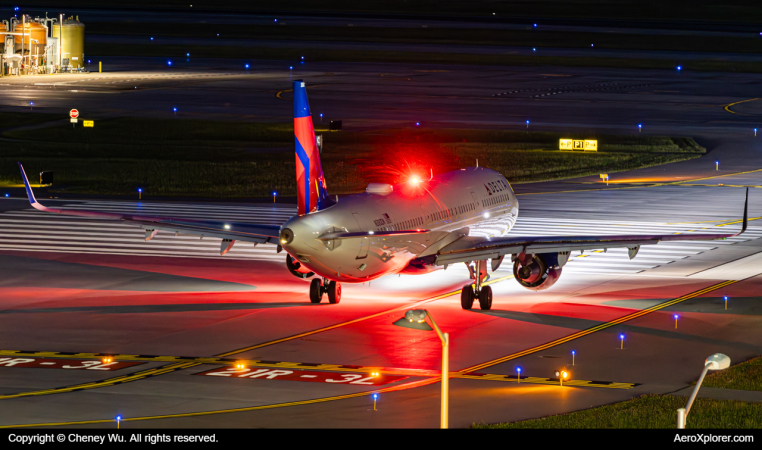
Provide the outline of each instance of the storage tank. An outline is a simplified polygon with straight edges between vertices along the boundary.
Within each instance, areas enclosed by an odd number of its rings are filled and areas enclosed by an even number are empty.
[[[83,24],[73,17],[69,17],[63,21],[62,27],[60,24],[53,24],[51,37],[60,38],[62,50],[60,58],[62,66],[71,66],[75,68],[84,66],[84,44],[85,28]]]
[[[37,57],[39,58],[44,57],[47,34],[46,28],[42,24],[35,22],[30,22],[31,18],[27,16],[25,23],[18,22],[14,28],[14,33],[24,33],[24,35],[14,35],[14,41],[15,53],[21,53],[23,39],[24,56],[31,56],[33,60]]]

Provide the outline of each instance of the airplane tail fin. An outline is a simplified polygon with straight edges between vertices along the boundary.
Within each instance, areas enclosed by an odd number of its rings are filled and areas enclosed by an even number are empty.
[[[294,125],[298,208],[298,214],[302,215],[323,209],[333,204],[328,196],[325,179],[322,168],[318,149],[304,81],[297,80],[293,82],[294,104]]]

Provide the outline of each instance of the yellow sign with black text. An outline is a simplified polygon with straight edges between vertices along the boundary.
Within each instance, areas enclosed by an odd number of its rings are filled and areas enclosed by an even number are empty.
[[[83,126],[86,127],[94,127],[94,121],[92,120],[83,120]]]
[[[564,139],[560,139],[559,144],[559,150],[586,151],[597,151],[598,147],[598,143],[597,140],[582,140]]]

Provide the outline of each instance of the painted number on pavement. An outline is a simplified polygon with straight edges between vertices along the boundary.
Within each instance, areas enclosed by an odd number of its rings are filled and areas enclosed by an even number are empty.
[[[0,359],[0,367],[42,368],[86,370],[111,371],[142,364],[142,362],[130,362],[116,361],[105,363],[95,360],[54,359],[24,358],[14,358],[4,357]]]
[[[393,376],[387,375],[371,376],[368,374],[362,374],[354,373],[348,374],[314,371],[246,368],[245,369],[229,368],[220,368],[195,374],[209,376],[238,378],[297,381],[310,382],[319,382],[335,384],[363,385],[374,386],[385,385],[408,377],[405,376]]]

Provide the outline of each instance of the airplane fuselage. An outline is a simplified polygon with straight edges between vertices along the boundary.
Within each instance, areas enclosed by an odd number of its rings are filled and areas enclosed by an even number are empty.
[[[507,180],[498,172],[489,169],[472,167],[437,175],[428,180],[390,185],[371,185],[366,192],[346,197],[327,209],[294,217],[282,226],[293,231],[293,241],[282,245],[284,249],[306,267],[322,277],[341,282],[364,282],[395,273],[425,273],[436,268],[416,261],[419,257],[438,248],[451,232],[467,228],[470,235],[500,236],[511,230],[518,215],[518,202]],[[320,239],[331,234],[366,232],[370,233],[401,232],[406,230],[419,232],[391,236],[382,234],[338,239]]]

